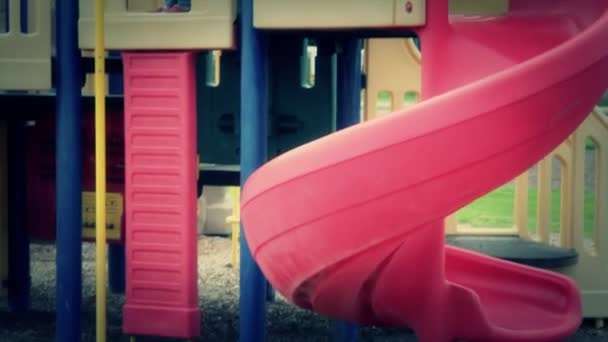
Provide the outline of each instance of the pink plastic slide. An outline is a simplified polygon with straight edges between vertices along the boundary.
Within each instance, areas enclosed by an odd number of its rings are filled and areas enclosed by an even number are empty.
[[[468,341],[561,341],[576,332],[581,320],[581,305],[578,291],[573,281],[561,275],[508,262],[444,245],[443,218],[525,171],[568,137],[587,116],[608,86],[608,0],[511,0],[509,15],[494,18],[448,17],[448,0],[427,1],[427,26],[417,30],[422,42],[423,102],[415,107],[326,136],[272,160],[253,174],[245,185],[242,198],[242,217],[246,239],[258,264],[273,286],[296,305],[335,318],[383,326],[412,328],[423,342],[437,342],[464,339]]]

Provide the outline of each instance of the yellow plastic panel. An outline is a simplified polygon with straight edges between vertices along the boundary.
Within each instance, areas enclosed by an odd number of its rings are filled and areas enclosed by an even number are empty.
[[[120,50],[153,50],[228,49],[234,47],[234,23],[236,15],[236,0],[192,0],[192,6],[190,12],[180,13],[152,13],[129,11],[130,7],[126,0],[106,0],[105,19],[105,43],[107,49]],[[90,0],[80,0],[79,39],[80,49],[94,49],[94,2]]]
[[[10,26],[7,33],[0,33],[0,89],[7,90],[47,90],[51,88],[51,8],[49,0],[29,0],[27,5],[30,9],[29,18],[29,33],[21,33],[20,26],[20,0],[9,0],[9,10],[8,14]]]
[[[0,297],[6,296],[7,292],[7,287],[6,287],[8,276],[8,229],[7,206],[7,166],[6,143],[6,121],[2,120],[0,123]]]
[[[425,0],[419,0],[308,0],[304,1],[288,0],[254,0],[254,27],[265,29],[341,29],[403,27],[415,27],[424,25],[426,17]]]
[[[108,240],[121,240],[122,226],[122,219],[124,211],[122,194],[118,193],[108,192],[106,200],[106,232]],[[95,237],[95,227],[96,219],[95,215],[96,211],[95,200],[95,192],[82,192],[82,207],[83,229],[83,237],[94,239]]]

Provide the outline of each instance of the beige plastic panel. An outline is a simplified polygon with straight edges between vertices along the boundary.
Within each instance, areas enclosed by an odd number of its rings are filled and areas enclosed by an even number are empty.
[[[579,127],[572,136],[567,139],[537,164],[537,187],[538,195],[536,211],[538,220],[535,234],[531,233],[528,224],[528,199],[530,187],[527,171],[514,179],[515,186],[513,227],[506,228],[470,228],[458,224],[455,215],[446,218],[446,233],[452,235],[517,235],[522,238],[576,249],[579,255],[578,262],[575,266],[557,270],[573,278],[581,290],[583,305],[583,315],[587,318],[608,318],[608,178],[604,176],[608,173],[608,120],[606,114],[597,108]],[[418,90],[420,86],[420,57],[412,43],[402,39],[372,39],[367,41],[365,65],[368,83],[366,94],[366,108],[364,119],[370,120],[394,111],[409,104],[403,102],[400,94]],[[595,222],[594,233],[591,239],[586,239],[584,229],[586,137],[591,137],[597,146],[596,173],[596,182],[593,191],[596,195]],[[559,237],[552,233],[550,228],[551,218],[551,184],[553,177],[551,163],[555,157],[561,162],[561,178],[560,224]],[[390,92],[393,100],[388,107],[377,103],[378,92]]]
[[[426,18],[425,0],[308,0],[304,1],[290,0],[254,0],[254,24],[255,28],[272,29],[345,29],[385,27],[415,27],[424,25]],[[412,11],[408,13],[405,6],[408,2],[412,4]]]
[[[132,12],[149,12],[159,8],[163,5],[164,1],[162,0],[127,0],[127,11]]]
[[[472,16],[476,15],[491,16],[497,16],[504,15],[508,12],[509,4],[509,0],[450,0],[449,6],[451,14],[462,15],[468,15]]]
[[[85,96],[90,97],[95,96],[95,75],[93,74],[86,74],[85,77],[85,82],[81,90],[82,97],[83,96]],[[105,93],[108,94],[109,92],[109,78],[107,74],[105,76]]]
[[[85,82],[81,90],[81,96],[91,97],[95,96],[95,75],[92,73],[86,73],[85,76]],[[81,50],[81,56],[83,57],[94,58],[94,51],[88,50]],[[109,77],[107,73],[105,75],[105,95],[109,94]],[[107,51],[105,54],[106,59],[110,55]]]
[[[47,90],[51,88],[51,7],[49,0],[29,0],[28,6],[30,10],[29,19],[30,26],[29,33],[20,33],[20,0],[9,0],[9,9],[8,14],[10,26],[7,33],[0,33],[0,90]]]
[[[6,143],[7,136],[6,125],[6,121],[2,120],[0,123],[0,297],[6,296],[7,292],[7,288],[3,286],[8,278],[8,229],[7,206],[7,166]]]
[[[573,178],[572,165],[573,157],[572,138],[569,138],[560,145],[537,164],[537,186],[536,190],[538,194],[536,213],[537,220],[535,236],[531,234],[531,228],[528,224],[529,193],[530,189],[529,178],[529,170],[515,178],[514,216],[513,221],[518,235],[523,238],[536,240],[541,242],[557,244],[570,249],[571,232],[570,228],[572,211],[571,209],[572,203],[571,195]],[[559,213],[560,211],[560,237],[556,240],[551,238],[550,227],[552,218],[551,197],[553,173],[552,166],[553,159],[557,159],[561,163],[560,187],[561,195]]]
[[[413,104],[405,101],[406,94],[420,94],[421,73],[420,60],[421,56],[412,39],[392,38],[386,39],[370,39],[366,42],[365,63],[367,82],[364,118],[367,120],[382,116]]]
[[[191,11],[184,13],[149,13],[138,11],[151,5],[146,3],[129,5],[126,0],[106,0],[105,21],[105,44],[107,49],[124,50],[180,50],[203,49],[229,49],[234,47],[234,23],[236,15],[236,0],[192,0],[192,6]],[[80,49],[94,49],[94,1],[88,0],[80,0],[79,39]]]
[[[209,186],[204,186],[202,196],[204,199],[206,215],[205,221],[203,226],[202,233],[206,235],[229,235],[232,230],[232,225],[227,222],[227,218],[232,215],[234,199],[233,201],[231,187]]]

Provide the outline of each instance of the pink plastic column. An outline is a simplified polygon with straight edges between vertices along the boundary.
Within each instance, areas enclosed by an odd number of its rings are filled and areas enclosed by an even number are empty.
[[[158,53],[131,52],[123,54],[125,95],[126,239],[127,260],[126,271],[126,303],[124,307],[123,326],[125,334],[186,338],[198,336],[200,332],[200,311],[198,306],[197,273],[196,188],[197,181],[195,71],[193,54],[184,52]]]

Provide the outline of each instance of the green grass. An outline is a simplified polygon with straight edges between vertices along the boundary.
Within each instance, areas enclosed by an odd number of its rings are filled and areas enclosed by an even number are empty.
[[[474,227],[508,228],[513,226],[514,186],[504,186],[480,198],[457,212],[457,216],[459,224],[465,224]],[[585,215],[585,233],[586,237],[590,237],[593,229],[595,201],[595,196],[593,192],[585,192],[585,205],[584,209]],[[560,216],[560,190],[553,190],[551,196],[551,232],[559,232]],[[536,232],[536,227],[537,215],[536,211],[537,205],[537,193],[536,189],[530,189],[528,200],[528,226],[532,232]]]

